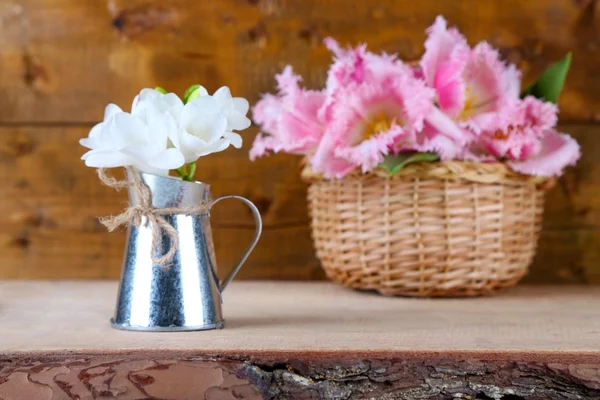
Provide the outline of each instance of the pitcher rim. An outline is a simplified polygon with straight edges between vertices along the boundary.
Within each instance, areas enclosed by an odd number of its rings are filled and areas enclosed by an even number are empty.
[[[185,181],[179,177],[172,176],[166,175],[160,175],[144,172],[138,170],[137,172],[143,177],[144,176],[151,176],[159,178],[164,178],[179,182],[179,183],[186,184],[202,185],[210,188],[211,185],[205,182],[199,181]]]

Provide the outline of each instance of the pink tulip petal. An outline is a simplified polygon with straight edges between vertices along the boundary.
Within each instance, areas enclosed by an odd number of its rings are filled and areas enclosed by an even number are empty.
[[[256,138],[251,151],[252,159],[266,154],[267,151],[283,151],[294,154],[308,154],[314,152],[323,134],[323,125],[319,120],[317,114],[324,101],[324,93],[302,89],[298,85],[300,77],[294,74],[292,70],[288,65],[282,73],[276,76],[279,91],[277,95],[266,95],[253,107],[253,116],[254,122],[260,125],[264,134]]]
[[[435,75],[433,87],[437,89],[438,103],[439,107],[450,115],[455,117],[459,115],[464,106],[465,98],[465,85],[461,77],[462,66],[456,64],[456,63],[449,62],[441,64]]]
[[[457,123],[450,118],[436,107],[433,107],[426,118],[426,122],[430,125],[430,127],[437,131],[437,133],[450,138],[459,146],[462,146],[472,139],[470,135],[464,130],[459,127]]]
[[[370,171],[377,167],[384,160],[384,156],[390,152],[390,148],[400,136],[408,134],[401,128],[396,126],[388,131],[381,133],[361,142],[357,145],[353,146],[349,145],[342,145],[335,148],[334,153],[335,157],[347,160],[354,167],[360,167],[363,173]]]
[[[562,174],[564,168],[569,165],[574,165],[581,155],[580,148],[576,141],[568,135],[555,132],[556,131],[548,131],[542,139],[541,144],[541,148],[538,154],[532,157],[522,161],[509,161],[508,164],[514,170],[525,174],[537,176],[557,176]]]
[[[322,173],[325,178],[330,179],[338,179],[343,177],[356,168],[356,165],[344,158],[335,155],[335,151],[338,146],[333,139],[333,137],[326,132],[315,153],[310,159],[310,164],[315,172]]]
[[[451,54],[459,49],[468,50],[468,45],[465,38],[455,29],[448,29],[446,20],[439,15],[432,26],[426,30],[428,37],[425,43],[425,52],[420,64],[426,81],[430,86],[435,87],[436,76],[440,68],[451,59]]]

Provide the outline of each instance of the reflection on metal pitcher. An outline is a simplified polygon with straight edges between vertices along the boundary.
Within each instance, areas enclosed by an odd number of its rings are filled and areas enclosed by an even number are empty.
[[[222,328],[224,324],[221,307],[221,294],[237,273],[257,243],[262,231],[262,222],[257,208],[246,198],[235,196],[225,196],[211,202],[209,185],[198,182],[187,182],[176,178],[140,173],[141,177],[152,193],[152,205],[156,208],[188,208],[203,202],[209,203],[211,207],[224,199],[236,199],[245,203],[253,213],[256,223],[254,239],[231,273],[223,282],[219,282],[216,272],[217,267],[211,230],[209,211],[198,215],[164,215],[165,220],[178,231],[179,243],[175,258],[164,266],[156,265],[152,262],[152,226],[143,224],[139,227],[130,226],[115,317],[111,321],[115,328],[130,330],[163,331],[200,330]],[[164,254],[172,245],[170,236],[162,234],[159,238],[154,251]],[[134,192],[130,190],[130,201],[134,206],[138,200]]]

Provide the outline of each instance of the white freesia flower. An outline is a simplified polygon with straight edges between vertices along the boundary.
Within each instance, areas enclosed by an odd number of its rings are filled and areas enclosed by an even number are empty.
[[[228,123],[227,128],[228,131],[239,130],[237,131],[247,129],[251,124],[250,118],[245,117],[249,109],[249,103],[245,98],[239,97],[232,97],[229,87],[224,86],[218,89],[213,95],[222,109],[227,118]],[[205,96],[209,96],[208,92],[204,87],[200,86],[190,97],[190,100]]]
[[[184,107],[179,118],[179,129],[170,138],[174,146],[182,152],[185,158],[186,164],[195,161],[200,157],[224,150],[232,143],[229,139],[225,137],[226,133],[227,120],[214,98],[208,96],[199,98],[187,103]]]
[[[90,132],[89,137],[80,140],[81,145],[90,149],[82,158],[87,166],[98,168],[108,168],[132,166],[140,171],[160,175],[167,175],[170,169],[176,169],[182,166],[185,160],[181,152],[174,148],[167,148],[169,130],[173,128],[171,120],[159,114],[146,113],[143,117],[124,112],[116,105],[111,104],[105,108],[104,121],[94,126]]]
[[[194,161],[198,158],[208,154],[222,151],[231,145],[237,148],[242,148],[242,136],[232,131],[245,129],[250,126],[251,122],[245,115],[248,111],[249,105],[246,99],[240,98],[232,98],[228,87],[221,87],[212,97],[205,88],[201,86],[189,96],[188,102],[183,108],[179,121],[180,130],[176,136],[170,137],[175,147],[181,150],[185,157],[187,163]]]
[[[186,164],[194,162],[200,157],[224,150],[231,145],[237,148],[242,146],[242,137],[233,131],[247,128],[251,121],[245,116],[249,107],[248,102],[242,98],[232,98],[228,87],[222,87],[212,97],[203,87],[199,87],[190,97],[185,105],[179,97],[171,92],[166,94],[154,89],[144,89],[134,98],[131,113],[126,113],[114,104],[107,106],[104,121],[98,124],[91,130],[89,137],[79,142],[90,150],[82,157],[88,166],[107,168],[113,167],[132,166],[144,172],[166,175],[170,169],[177,169]]]
[[[222,112],[227,117],[227,124],[225,137],[229,139],[234,147],[241,148],[242,144],[242,140],[241,136],[233,131],[239,131],[248,128],[251,124],[250,119],[246,117],[249,107],[249,103],[245,98],[239,97],[232,97],[229,88],[225,86],[218,89],[212,96],[220,107]],[[190,100],[193,101],[198,98],[210,96],[205,88],[201,86],[190,96]]]
[[[232,97],[229,87],[224,86],[217,90],[213,95],[213,96],[221,106],[223,111],[227,117],[228,125],[228,130],[235,130],[239,131],[248,128],[251,124],[250,118],[245,117],[249,109],[249,103],[245,98],[239,97]]]
[[[175,125],[177,125],[184,106],[183,102],[176,94],[172,93],[164,94],[154,89],[143,89],[134,99],[132,106],[132,114],[138,115],[146,120],[149,117],[160,114],[171,117]]]

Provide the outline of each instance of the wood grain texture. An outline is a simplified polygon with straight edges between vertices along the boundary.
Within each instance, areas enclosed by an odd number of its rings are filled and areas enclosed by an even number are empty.
[[[127,204],[127,194],[101,185],[93,169],[85,167],[79,158],[83,150],[77,140],[87,134],[88,128],[6,128],[0,129],[0,209],[8,211],[0,213],[0,278],[103,278],[119,276],[124,248],[125,232],[109,234],[96,217],[119,213]],[[212,183],[213,197],[229,194],[245,196],[257,204],[263,216],[265,226],[262,240],[241,272],[239,277],[295,279],[310,279],[322,275],[313,251],[306,209],[305,186],[298,178],[297,159],[282,156],[265,159],[259,165],[249,163],[246,152],[229,151],[201,160],[198,165],[197,179]],[[251,241],[254,228],[253,216],[243,204],[226,200],[214,207],[211,218],[218,261],[222,271],[227,271],[237,260]]]
[[[0,87],[3,91],[0,122],[91,122],[101,118],[103,108],[110,101],[126,107],[141,87],[158,85],[179,92],[198,80],[212,91],[225,83],[237,94],[255,101],[260,93],[273,89],[273,74],[286,64],[293,64],[309,86],[322,85],[331,56],[320,43],[329,35],[349,43],[367,42],[372,50],[397,53],[404,59],[417,59],[423,51],[424,31],[440,13],[461,29],[472,43],[486,39],[499,48],[507,59],[518,64],[528,83],[551,62],[562,57],[572,49],[574,57],[573,68],[560,103],[564,120],[599,120],[600,78],[597,73],[600,68],[600,18],[595,1],[558,0],[463,0],[436,2],[418,2],[407,0],[350,1],[346,0],[239,0],[205,1],[175,0],[167,3],[155,0],[10,0],[0,5],[0,66]]]
[[[222,399],[321,399],[332,400],[367,399],[529,399],[600,399],[600,355],[597,333],[600,328],[600,310],[593,306],[600,298],[600,287],[521,286],[501,296],[477,299],[449,299],[441,301],[385,297],[351,291],[329,283],[234,282],[227,290],[223,309],[227,322],[225,330],[171,333],[127,332],[111,329],[107,319],[113,311],[117,282],[0,282],[0,396],[3,400],[72,399]]]
[[[108,319],[114,316],[118,285],[116,281],[0,281],[0,355],[101,353],[107,355],[141,352],[177,352],[193,355],[271,355],[281,353],[303,357],[351,355],[356,356],[389,356],[457,354],[506,360],[517,356],[523,360],[548,361],[548,357],[573,361],[600,361],[598,334],[600,330],[600,308],[595,306],[600,298],[600,286],[521,286],[507,291],[499,296],[468,299],[455,298],[442,301],[433,299],[393,298],[350,290],[328,282],[234,281],[224,294],[223,313],[226,329],[178,333],[121,331],[112,328]]]
[[[108,233],[96,218],[117,213],[126,205],[126,194],[101,185],[93,169],[85,168],[79,158],[84,149],[78,146],[77,140],[87,134],[88,127],[46,127],[0,128],[0,210],[0,267],[0,278],[115,278],[119,276],[125,233]],[[265,220],[265,231],[258,247],[240,273],[241,278],[315,279],[324,277],[313,250],[306,204],[306,187],[299,179],[298,158],[284,155],[262,159],[252,164],[247,158],[248,140],[244,150],[219,153],[199,162],[197,178],[212,184],[214,196],[233,194],[245,196],[257,204]],[[600,243],[600,168],[595,156],[600,152],[600,126],[566,125],[561,129],[573,134],[586,150],[578,166],[569,170],[547,196],[544,226],[538,253],[526,282],[600,283],[600,266],[598,250]],[[254,221],[245,206],[232,202],[224,202],[214,209],[212,220],[219,264],[222,271],[228,270],[251,239]]]
[[[583,144],[584,156],[578,167],[569,171],[549,196],[539,253],[527,282],[600,282],[599,244],[600,204],[600,168],[594,156],[600,149],[600,114],[600,13],[596,1],[556,0],[460,0],[434,3],[403,0],[354,1],[346,0],[239,0],[205,1],[176,0],[165,3],[157,0],[10,0],[0,3],[0,231],[0,278],[118,277],[123,251],[124,233],[109,234],[97,223],[97,217],[117,213],[123,208],[126,196],[101,186],[91,170],[83,168],[77,139],[86,135],[93,123],[101,118],[105,104],[115,102],[127,109],[133,97],[142,87],[159,85],[181,93],[190,83],[201,82],[212,91],[224,84],[252,102],[274,87],[273,74],[289,63],[302,74],[308,87],[322,86],[331,56],[321,44],[323,37],[332,36],[344,43],[367,42],[372,50],[394,52],[406,59],[416,59],[423,51],[424,29],[441,13],[464,32],[472,43],[484,39],[499,47],[505,57],[523,69],[525,82],[531,81],[546,65],[572,49],[575,61],[560,103],[562,121],[574,122],[564,128]],[[265,219],[265,233],[257,249],[239,275],[243,278],[311,279],[324,277],[313,252],[306,210],[305,185],[299,181],[296,157],[278,156],[249,163],[246,150],[257,131],[255,127],[244,134],[246,141],[244,152],[227,151],[200,163],[198,177],[212,184],[215,196],[226,194],[245,195],[258,205]],[[228,270],[249,239],[252,219],[244,206],[224,202],[215,209],[213,223],[221,270]]]

